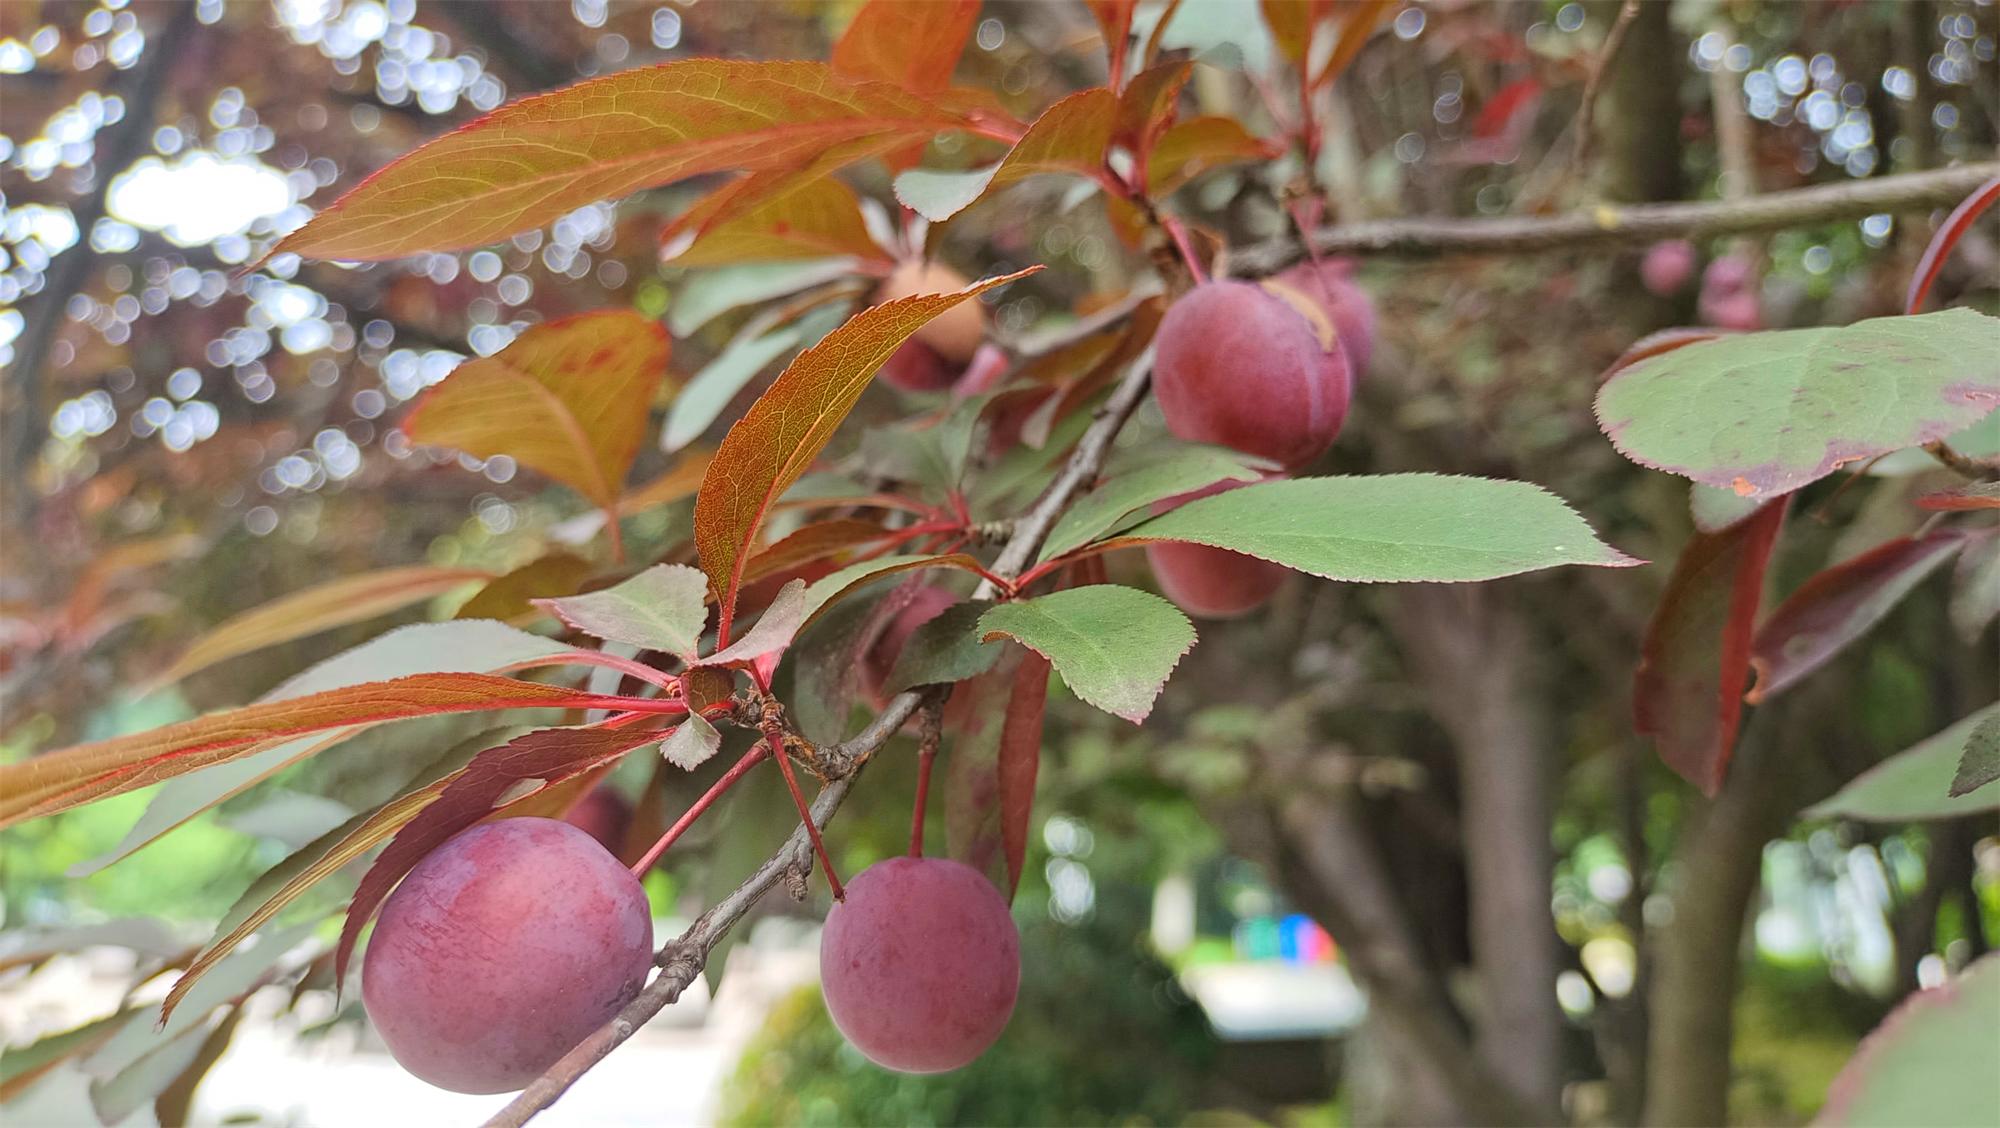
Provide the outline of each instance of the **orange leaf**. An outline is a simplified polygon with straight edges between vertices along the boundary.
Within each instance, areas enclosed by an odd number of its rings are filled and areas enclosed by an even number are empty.
[[[1349,66],[1372,35],[1391,5],[1388,0],[1357,0],[1342,13],[1339,34],[1332,53],[1312,82],[1314,88],[1325,86],[1335,80]]]
[[[312,258],[375,260],[484,245],[548,223],[581,206],[696,175],[731,169],[750,171],[796,168],[816,161],[845,163],[963,126],[967,120],[941,99],[922,98],[886,84],[850,82],[815,62],[689,59],[629,70],[509,104],[404,156],[365,180],[273,249]]]
[[[611,509],[648,426],[647,410],[669,359],[670,342],[662,326],[628,310],[614,310],[580,315],[530,328],[498,355],[464,362],[419,401],[402,426],[414,441],[456,448],[482,458],[504,454],[577,490],[600,507]]]
[[[1172,120],[1180,92],[1186,84],[1192,69],[1191,61],[1182,60],[1152,68],[1134,77],[1119,97],[1114,122],[1113,139],[1131,151],[1143,169],[1153,146]]]
[[[1231,164],[1264,159],[1276,155],[1279,147],[1255,137],[1233,118],[1204,115],[1179,122],[1165,130],[1154,144],[1147,163],[1148,194],[1156,199],[1161,198],[1209,170]]]
[[[831,59],[834,72],[849,79],[887,81],[915,94],[933,94],[947,87],[978,15],[980,0],[935,0],[915,4],[902,0],[870,0],[862,6],[834,46]]]
[[[750,545],[776,498],[806,472],[882,364],[922,325],[959,302],[1042,269],[1038,267],[986,280],[953,294],[917,295],[884,303],[860,312],[813,347],[799,354],[730,430],[709,465],[696,501],[694,524],[697,552],[721,607],[719,646],[725,645]]]
[[[640,725],[623,728],[554,728],[529,733],[479,754],[401,828],[362,878],[352,899],[336,951],[336,983],[343,982],[354,944],[383,899],[412,868],[439,845],[466,828],[571,777],[617,759],[635,749],[662,739],[663,733]],[[538,784],[523,794],[516,794],[528,780]]]
[[[364,621],[453,590],[472,581],[493,579],[491,572],[478,569],[419,565],[384,569],[343,578],[297,591],[232,617],[197,639],[174,665],[154,680],[156,685],[169,684],[222,661],[339,626]]]
[[[1303,77],[1309,58],[1312,40],[1317,26],[1328,14],[1331,6],[1329,0],[1261,0],[1262,13],[1280,53]]]
[[[0,765],[0,828],[144,786],[247,754],[264,741],[334,728],[436,714],[520,708],[562,708],[677,709],[679,704],[578,692],[568,688],[491,675],[454,673],[417,675],[241,707],[130,735],[75,746],[13,764]]]
[[[1107,88],[1098,87],[1072,94],[1049,107],[999,163],[986,169],[950,172],[915,168],[897,177],[894,188],[899,200],[934,222],[949,218],[993,189],[1040,173],[1069,173],[1104,181],[1108,176],[1104,164],[1118,110],[1118,98]]]
[[[628,515],[693,496],[700,486],[714,452],[700,447],[686,448],[674,466],[656,478],[621,497],[618,503],[618,513]]]
[[[754,173],[727,184],[698,201],[662,231],[660,258],[677,266],[700,266],[759,261],[778,261],[821,256],[848,256],[886,265],[894,260],[870,235],[853,189],[832,176],[810,170],[803,172]]]

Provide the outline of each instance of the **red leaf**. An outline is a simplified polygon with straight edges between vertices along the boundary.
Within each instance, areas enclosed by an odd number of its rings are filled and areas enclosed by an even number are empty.
[[[637,748],[661,740],[663,733],[640,725],[621,728],[557,728],[528,733],[504,745],[481,752],[397,833],[359,882],[336,949],[336,984],[344,983],[347,966],[359,934],[384,899],[405,874],[439,845],[463,830],[576,775],[615,760]],[[511,795],[527,780],[539,780],[541,784],[525,794]]]
[[[969,124],[953,99],[921,97],[883,83],[857,83],[838,77],[826,63],[689,59],[629,70],[509,104],[413,151],[366,179],[273,249],[313,258],[375,260],[483,245],[547,224],[580,206],[712,171],[793,169],[817,162],[831,166],[875,155]]]
[[[813,347],[800,353],[729,431],[706,470],[694,513],[695,541],[701,562],[721,607],[720,635],[726,641],[750,545],[777,497],[806,472],[884,361],[926,322],[953,305],[1040,269],[1035,268],[987,280],[954,294],[919,295],[887,302],[862,311]]]
[[[911,191],[913,178],[931,174],[922,169],[899,175],[895,187],[899,201],[935,222],[951,217],[993,189],[1041,173],[1069,173],[1102,182],[1110,178],[1103,162],[1112,140],[1119,99],[1107,88],[1097,87],[1069,95],[1048,108],[998,164],[983,173],[949,174],[953,190],[934,197],[929,191]]]
[[[946,89],[979,14],[979,0],[930,0],[924,3],[910,3],[905,0],[870,0],[862,6],[834,46],[832,56],[833,71],[849,79],[887,81],[915,94],[931,94]]]
[[[987,672],[958,684],[946,700],[944,726],[955,736],[947,765],[945,804],[948,855],[984,873],[1010,895],[1018,883],[1026,847],[1049,667],[1023,648],[1008,645],[1006,654]]]
[[[422,674],[241,707],[139,733],[62,749],[19,763],[0,765],[0,827],[143,787],[203,767],[239,758],[269,741],[324,730],[428,715],[519,708],[603,708],[667,710],[667,702],[585,693],[563,687],[483,674]]]
[[[1656,331],[1641,338],[1630,346],[1600,373],[1598,380],[1599,385],[1621,370],[1646,359],[1689,345],[1715,339],[1726,334],[1722,331],[1707,328],[1678,327]]]
[[[1726,774],[1741,716],[1753,630],[1765,573],[1789,500],[1788,494],[1764,505],[1756,514],[1720,532],[1696,534],[1681,553],[1647,631],[1634,684],[1635,725],[1638,731],[1655,737],[1663,761],[1711,797],[1718,793]]]
[[[1946,528],[1921,538],[1900,537],[1814,575],[1773,612],[1757,632],[1750,658],[1757,680],[1745,699],[1755,705],[1791,687],[1829,661],[1874,626],[1917,585],[1964,546],[1969,538],[1963,530]]]
[[[1542,93],[1542,85],[1539,79],[1531,76],[1517,79],[1503,86],[1486,99],[1471,124],[1469,131],[1473,138],[1488,140],[1511,134],[1511,129],[1518,115],[1525,111],[1531,114],[1540,101]]]
[[[1008,873],[1010,898],[1017,889],[1025,863],[1040,755],[1050,664],[1045,657],[1031,652],[1020,664],[1010,692],[1000,745],[997,770],[999,790],[1000,828]]]
[[[1912,314],[1919,312],[1938,273],[1957,243],[1971,226],[2000,196],[2000,176],[1982,185],[1951,212],[1927,246],[1914,272],[1906,298],[1905,313]]]
[[[755,555],[745,565],[742,582],[746,584],[828,557],[863,544],[881,540],[890,535],[890,531],[877,522],[856,518],[836,518],[803,526]]]

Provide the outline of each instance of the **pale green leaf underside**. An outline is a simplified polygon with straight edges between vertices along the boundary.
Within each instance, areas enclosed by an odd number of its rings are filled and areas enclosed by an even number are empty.
[[[713,725],[698,713],[691,714],[674,729],[661,744],[661,752],[667,761],[685,770],[692,770],[715,754],[720,748],[721,736]]]
[[[608,589],[538,602],[550,607],[566,623],[599,639],[685,656],[692,655],[707,623],[705,574],[689,565],[655,565]]]
[[[1072,691],[1089,704],[1136,723],[1144,719],[1179,659],[1193,646],[1197,635],[1185,616],[1168,601],[1138,589],[1108,584],[1074,588],[1031,599],[997,605],[983,615],[978,623],[987,640],[1006,635],[1047,658]]]
[[[2000,1045],[2000,955],[1988,954],[1942,986],[1911,995],[1868,1036],[1831,1085],[1826,1106],[1814,1124],[1844,1128],[1899,1128],[1991,1125],[1995,1122],[1996,1096],[2000,1096],[1993,1069],[1994,1046]]]
[[[2000,405],[2000,321],[1964,308],[1922,315],[1873,319],[1848,326],[1728,336],[1675,349],[1619,370],[1599,390],[1596,406],[1600,425],[1620,451],[1635,462],[1743,494],[1766,497],[1793,491],[1845,465],[1943,437],[1977,422]]]
[[[1314,478],[1265,482],[1194,501],[1132,527],[1122,536],[1133,541],[1179,540],[1236,551],[1328,579],[1356,582],[1456,582],[1484,580],[1562,565],[1629,566],[1640,562],[1599,541],[1586,522],[1557,497],[1530,483],[1422,474]]]
[[[1834,795],[1805,811],[1810,818],[1842,817],[1875,822],[1898,822],[1953,817],[2000,809],[2000,787],[1987,786],[1955,798],[1949,794],[1969,741],[1983,722],[2000,715],[2000,705],[1994,705],[1965,718],[1942,731],[1885,760],[1853,780]]]

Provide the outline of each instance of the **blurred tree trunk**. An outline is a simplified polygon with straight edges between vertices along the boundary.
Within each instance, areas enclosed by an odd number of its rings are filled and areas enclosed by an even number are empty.
[[[1599,115],[1604,133],[1599,150],[1604,158],[1603,187],[1608,198],[1623,202],[1677,201],[1683,194],[1680,97],[1677,80],[1686,59],[1686,45],[1670,24],[1671,3],[1643,2],[1629,28],[1626,38],[1604,81],[1605,112]],[[1607,24],[1619,5],[1619,0],[1605,0]]]
[[[1472,950],[1479,988],[1475,1048],[1496,1074],[1521,1095],[1545,1109],[1559,1107],[1563,1020],[1557,1004],[1558,943],[1550,907],[1553,866],[1547,704],[1527,623],[1486,585],[1410,585],[1397,589],[1391,622],[1434,715],[1450,734],[1457,754],[1466,863],[1469,878]]]

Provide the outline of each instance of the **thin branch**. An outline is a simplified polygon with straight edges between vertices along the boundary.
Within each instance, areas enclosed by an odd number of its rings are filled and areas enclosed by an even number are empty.
[[[1742,200],[1621,206],[1601,205],[1564,215],[1485,218],[1424,218],[1370,221],[1323,228],[1312,238],[1313,246],[1323,254],[1425,258],[1461,254],[1544,251],[1644,243],[1676,237],[1700,238],[1747,234],[1857,219],[1873,214],[1922,211],[1954,204],[2000,172],[2000,161],[1776,192]],[[1272,273],[1300,259],[1306,253],[1296,238],[1286,237],[1231,253],[1239,275],[1254,276]]]
[[[1585,172],[1590,145],[1595,133],[1593,126],[1594,109],[1601,80],[1609,65],[1616,57],[1628,29],[1639,12],[1639,0],[1624,1],[1593,63],[1583,90],[1575,124],[1575,142],[1570,161],[1569,177],[1581,177]]]

